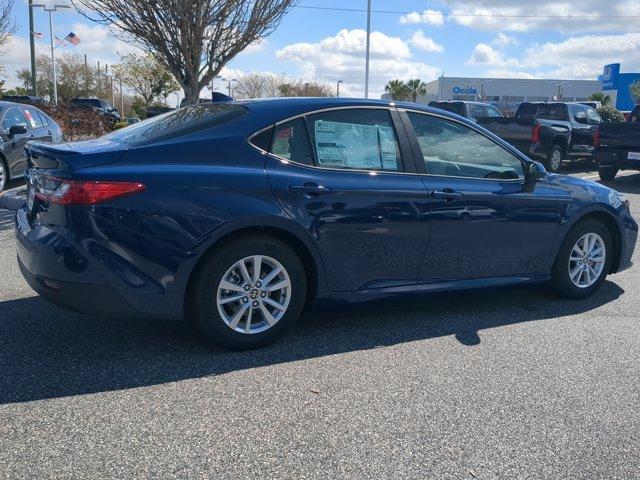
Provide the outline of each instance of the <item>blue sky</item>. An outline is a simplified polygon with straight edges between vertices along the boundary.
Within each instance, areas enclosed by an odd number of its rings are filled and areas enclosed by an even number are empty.
[[[481,0],[463,2],[456,0],[373,0],[373,9],[394,13],[374,13],[372,19],[372,65],[371,80],[372,96],[379,96],[388,79],[419,77],[426,81],[433,80],[444,71],[446,76],[497,76],[575,79],[595,79],[606,63],[621,62],[623,71],[640,71],[640,2],[633,0],[603,2],[599,0],[538,0],[533,12],[530,0]],[[294,8],[277,29],[264,43],[251,47],[229,64],[223,75],[233,77],[249,71],[266,71],[323,80],[331,84],[343,79],[345,94],[362,96],[364,79],[364,33],[366,17],[364,12]],[[70,10],[55,15],[56,34],[61,37],[73,30],[83,41],[78,47],[67,47],[59,51],[86,53],[92,62],[111,63],[117,61],[116,51],[123,53],[136,48],[111,36],[106,29]],[[21,28],[9,51],[0,56],[0,63],[5,65],[11,86],[15,69],[28,64],[27,0],[16,0],[16,17]],[[301,0],[299,5],[309,7],[365,9],[367,0]],[[36,30],[45,34],[37,49],[45,53],[48,42],[48,19],[43,11],[36,14]]]

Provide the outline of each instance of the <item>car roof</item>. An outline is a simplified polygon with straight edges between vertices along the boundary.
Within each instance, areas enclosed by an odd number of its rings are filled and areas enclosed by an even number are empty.
[[[266,122],[273,123],[314,111],[334,108],[359,107],[396,107],[409,110],[421,111],[427,113],[432,113],[442,116],[447,116],[458,121],[464,117],[422,104],[407,102],[384,100],[353,98],[315,97],[295,97],[291,98],[275,97],[277,98],[238,100],[227,103],[243,106],[255,116]]]
[[[429,103],[448,104],[453,104],[458,103],[470,105],[480,105],[485,106],[487,105],[494,106],[487,102],[472,101],[454,100],[447,100],[437,101],[433,101]]]

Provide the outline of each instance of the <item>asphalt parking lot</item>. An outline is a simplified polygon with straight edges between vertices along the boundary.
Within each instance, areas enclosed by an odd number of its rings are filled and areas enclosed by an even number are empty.
[[[543,288],[496,290],[365,305],[346,311],[308,313],[293,334],[274,346],[253,352],[231,353],[213,349],[182,324],[96,318],[69,313],[40,300],[22,279],[15,261],[12,212],[0,211],[0,478],[289,478],[462,479],[519,478],[640,479],[640,268],[637,248],[634,268],[610,278],[596,295],[580,303],[556,299]],[[640,174],[629,172],[609,184],[629,196],[636,219],[640,217]],[[565,173],[595,180],[598,175],[590,164],[576,164]]]

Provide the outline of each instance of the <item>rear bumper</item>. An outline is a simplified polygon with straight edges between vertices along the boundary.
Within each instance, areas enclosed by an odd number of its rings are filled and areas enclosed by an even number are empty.
[[[87,314],[110,317],[120,317],[135,318],[140,317],[140,313],[129,304],[110,286],[106,284],[80,284],[45,278],[30,272],[18,256],[17,261],[23,276],[32,289],[41,296],[57,306],[76,312]]]
[[[15,232],[18,265],[25,279],[36,292],[52,303],[72,311],[94,315],[112,317],[156,319],[175,319],[180,317],[170,313],[165,315],[150,308],[138,308],[136,300],[145,305],[143,295],[136,295],[134,291],[129,293],[135,302],[130,301],[108,278],[118,281],[80,244],[75,242],[68,236],[43,226],[32,227],[28,222],[26,208],[17,211]],[[156,301],[156,306],[162,302]]]
[[[628,169],[635,170],[640,170],[640,160],[632,160],[628,159],[628,150],[623,150],[614,149],[610,150],[597,150],[595,157],[600,168],[618,168],[624,170]]]

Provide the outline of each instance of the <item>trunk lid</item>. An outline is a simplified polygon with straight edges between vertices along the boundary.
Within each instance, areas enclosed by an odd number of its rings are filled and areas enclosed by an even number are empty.
[[[49,170],[62,175],[67,174],[77,169],[113,163],[121,158],[125,151],[122,144],[113,141],[100,139],[86,141],[54,144],[52,143],[32,141],[27,144],[26,149],[29,170]]]

